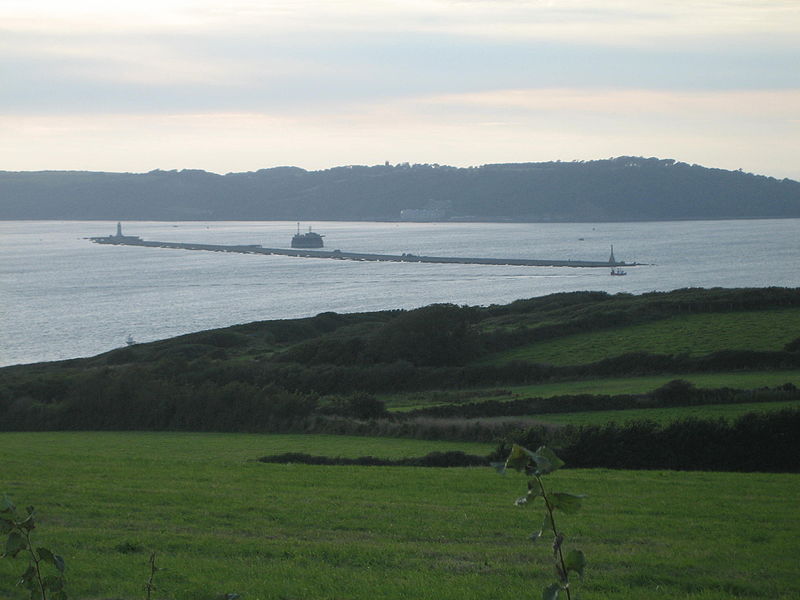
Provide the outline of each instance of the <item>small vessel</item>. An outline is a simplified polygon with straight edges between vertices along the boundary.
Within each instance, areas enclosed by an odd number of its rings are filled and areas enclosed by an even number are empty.
[[[323,248],[323,236],[315,232],[312,232],[310,227],[308,233],[300,233],[300,225],[298,222],[297,232],[293,237],[291,241],[291,248]]]
[[[611,272],[610,273],[611,276],[623,276],[627,275],[627,272],[620,268],[612,268]]]

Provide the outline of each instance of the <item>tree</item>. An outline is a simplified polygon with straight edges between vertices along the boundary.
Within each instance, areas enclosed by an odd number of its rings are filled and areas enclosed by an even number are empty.
[[[460,307],[450,304],[435,304],[426,307],[402,313],[383,327],[371,341],[369,354],[378,362],[392,362],[398,360],[405,360],[417,366],[448,366],[461,364],[477,355],[477,335],[471,326],[474,310],[467,307]]]

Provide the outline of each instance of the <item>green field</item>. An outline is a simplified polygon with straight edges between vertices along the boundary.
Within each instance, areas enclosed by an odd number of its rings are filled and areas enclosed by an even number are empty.
[[[629,409],[623,410],[594,411],[567,413],[553,413],[537,415],[531,415],[530,418],[540,423],[583,425],[601,425],[611,422],[621,423],[634,420],[648,420],[664,424],[687,418],[733,420],[747,413],[776,411],[789,408],[797,408],[800,404],[795,401],[778,402],[747,403],[735,404],[718,404],[668,408]]]
[[[800,387],[800,371],[788,370],[783,371],[732,372],[724,373],[693,373],[687,374],[581,380],[519,386],[505,386],[499,390],[490,388],[474,390],[442,391],[434,391],[388,394],[380,396],[390,410],[406,411],[427,406],[457,402],[476,402],[490,400],[508,400],[529,397],[545,398],[562,395],[576,395],[581,394],[604,395],[641,394],[650,392],[675,379],[687,380],[699,388],[715,388],[754,389],[764,387],[773,387],[789,383]]]
[[[258,456],[289,451],[345,456],[372,455],[398,457],[456,448],[475,454],[489,450],[485,445],[321,436],[212,434],[60,432],[0,434],[0,487],[21,505],[34,504],[40,515],[37,541],[65,556],[70,597],[85,600],[144,598],[148,551],[157,551],[157,563],[166,570],[156,574],[157,598],[198,600],[238,592],[244,600],[533,598],[550,578],[549,544],[533,545],[526,538],[540,523],[539,510],[515,508],[512,501],[525,491],[523,477],[501,477],[489,469],[432,469],[385,467],[329,467],[253,463]],[[792,599],[800,597],[800,581],[797,576],[800,475],[564,470],[550,476],[551,485],[564,491],[588,494],[583,512],[564,518],[567,543],[583,548],[589,561],[581,597],[610,599],[683,598],[710,600],[735,598]],[[25,598],[13,583],[24,567],[21,560],[0,559],[0,597],[11,600]]]
[[[685,354],[691,356],[699,356],[722,350],[778,350],[800,335],[800,308],[767,310],[755,312],[738,312],[683,315],[643,324],[567,336],[537,343],[495,354],[480,362],[498,365],[513,360],[521,360],[559,365],[573,365],[590,363],[633,352],[646,352],[658,354]]]

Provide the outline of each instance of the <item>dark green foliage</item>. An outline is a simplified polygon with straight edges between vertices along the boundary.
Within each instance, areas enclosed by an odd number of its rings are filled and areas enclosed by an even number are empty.
[[[800,336],[785,345],[784,350],[787,352],[800,352]]]
[[[311,318],[252,323],[123,348],[91,358],[0,368],[0,430],[95,429],[173,429],[207,431],[286,431],[335,429],[362,432],[362,423],[344,420],[372,420],[385,418],[384,409],[370,395],[385,392],[486,388],[516,384],[645,374],[800,368],[800,355],[791,344],[781,351],[724,351],[698,357],[634,353],[593,363],[559,367],[522,361],[493,364],[470,362],[492,350],[578,332],[661,319],[681,313],[741,311],[800,306],[799,289],[688,289],[640,295],[581,292],[550,295],[487,308],[438,304],[415,310],[352,314],[323,313]],[[509,416],[546,412],[759,400],[779,391],[747,392],[695,390],[673,383],[649,397],[570,396],[557,399],[525,399],[506,402],[464,403],[412,413],[411,417],[472,417]],[[407,435],[421,435],[424,426],[405,424]],[[379,424],[398,435],[403,428],[394,423]],[[442,424],[431,429],[440,437],[449,425]],[[465,429],[459,425],[452,434],[462,439]],[[475,434],[484,440],[490,429]],[[795,390],[780,391],[791,397]]]
[[[330,399],[326,405],[321,407],[319,411],[322,414],[338,415],[362,420],[384,418],[389,415],[383,402],[368,394],[356,394],[345,397],[337,397]]]
[[[64,577],[65,563],[64,558],[43,547],[34,547],[30,534],[36,527],[35,512],[33,506],[28,506],[24,515],[18,513],[15,505],[6,495],[0,501],[0,534],[7,535],[4,552],[2,558],[16,558],[20,555],[28,560],[27,568],[20,577],[18,584],[28,590],[31,600],[67,600],[67,595],[64,589],[65,581]]]
[[[451,451],[449,452],[432,452],[424,456],[398,459],[390,459],[367,456],[356,458],[314,456],[302,453],[286,453],[278,455],[260,457],[258,462],[287,464],[292,463],[322,465],[392,466],[415,467],[461,467],[488,466],[488,459],[484,457],[466,454],[459,451]]]
[[[123,348],[109,352],[106,357],[106,361],[108,365],[116,365],[125,364],[133,362],[137,359],[137,355],[133,348],[127,347],[129,348]]]
[[[426,307],[402,313],[383,326],[370,341],[368,356],[376,362],[392,362],[400,360],[407,361],[416,366],[431,366],[436,367],[462,364],[476,356],[478,352],[478,342],[477,335],[471,325],[478,317],[477,311],[466,307],[460,307],[450,304],[436,304]]]
[[[144,377],[136,371],[95,371],[86,373],[58,403],[43,403],[30,398],[19,398],[8,407],[0,424],[5,430],[45,430],[82,428],[104,430],[178,429],[200,431],[273,431],[283,425],[310,416],[316,407],[316,397],[294,393],[276,386],[260,386],[235,381],[219,384],[209,380],[196,384],[174,380]]]
[[[114,546],[114,550],[122,554],[139,553],[143,552],[145,550],[141,544],[134,542],[124,542]]]
[[[365,352],[366,348],[366,340],[361,337],[354,337],[346,339],[329,337],[323,337],[294,345],[279,356],[278,360],[289,363],[298,363],[306,365],[328,364],[335,365],[353,365],[366,360]]]
[[[665,384],[651,393],[653,399],[657,405],[664,406],[687,405],[689,401],[697,395],[697,390],[693,384],[685,380],[677,379]]]
[[[531,478],[528,483],[528,490],[525,496],[521,497],[514,503],[518,506],[526,506],[535,502],[541,497],[545,509],[543,522],[540,530],[531,536],[531,540],[535,542],[544,537],[552,536],[552,552],[557,581],[544,588],[542,596],[544,600],[556,600],[562,591],[568,599],[572,599],[570,574],[575,573],[582,578],[587,561],[582,551],[573,549],[568,552],[564,551],[565,534],[557,526],[555,515],[557,511],[572,515],[580,510],[584,496],[560,492],[551,492],[545,488],[542,477],[559,469],[565,464],[552,450],[545,446],[540,446],[535,452],[514,443],[504,463],[499,463],[495,465],[502,474],[511,469],[524,473]]]
[[[202,344],[206,344],[220,348],[235,348],[249,345],[251,341],[250,337],[244,334],[229,330],[214,330],[204,333],[198,334],[194,339],[195,343]]]
[[[500,401],[493,400],[427,407],[406,412],[405,417],[455,417],[468,418],[535,415],[540,414],[669,407],[717,404],[737,404],[794,400],[800,400],[800,394],[793,384],[783,384],[772,389],[740,390],[727,388],[709,389],[697,389],[690,383],[680,380],[674,380],[648,394],[610,396],[597,394],[564,395],[545,398],[526,398]]]
[[[724,420],[686,419],[663,425],[645,420],[599,426],[568,427],[555,431],[552,442],[558,444],[560,453],[571,466],[576,468],[655,469],[757,472],[800,472],[800,409],[788,409],[769,413],[749,413],[730,423]],[[512,435],[492,456],[503,456],[514,443],[523,444],[537,443],[551,435],[539,428]]]

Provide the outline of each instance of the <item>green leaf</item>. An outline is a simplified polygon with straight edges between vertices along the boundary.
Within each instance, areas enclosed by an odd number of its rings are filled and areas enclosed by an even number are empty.
[[[506,471],[506,464],[503,462],[491,462],[490,465],[493,468],[499,473],[503,475],[505,475]]]
[[[546,513],[542,524],[541,530],[531,535],[530,538],[534,543],[541,537],[545,535],[549,532],[552,533],[553,523],[549,513]]]
[[[513,469],[519,471],[524,471],[528,465],[533,461],[533,453],[529,450],[517,444],[514,444],[505,464],[506,469]]]
[[[4,517],[0,516],[0,535],[6,534],[10,532],[14,529],[15,525],[11,520]]]
[[[584,569],[587,563],[586,559],[582,551],[578,550],[572,550],[567,553],[564,560],[567,571],[575,571],[581,578],[583,577]]]
[[[586,497],[585,495],[579,495],[557,492],[555,493],[551,493],[549,497],[553,508],[559,509],[568,514],[574,514],[580,510],[582,503],[582,499]]]
[[[547,587],[543,589],[542,600],[557,600],[559,593],[562,589],[560,584],[554,583]]]
[[[46,589],[50,590],[55,592],[63,589],[64,581],[61,576],[52,575],[48,575],[43,578],[43,584]]]
[[[525,496],[518,498],[515,502],[515,506],[525,506],[529,502],[535,499],[536,497],[541,496],[541,492],[536,489],[531,487]]]
[[[63,557],[59,555],[53,554],[53,563],[56,568],[63,574],[65,567],[65,562]]]
[[[25,530],[30,531],[35,529],[35,525],[34,514],[31,512],[22,522],[18,523],[18,527]]]
[[[9,556],[13,558],[21,551],[27,549],[27,543],[24,537],[16,531],[10,533],[7,539],[5,551],[2,557]]]
[[[53,561],[53,555],[50,550],[46,548],[41,547],[36,549],[36,552],[40,560],[52,563]]]
[[[39,548],[35,549],[41,561],[49,563],[61,572],[63,573],[65,566],[63,557],[52,553],[48,548]]]
[[[14,512],[16,508],[12,501],[7,495],[3,495],[3,497],[0,501],[0,513],[10,513]]]
[[[30,564],[27,569],[20,577],[17,584],[32,592],[36,589],[37,585],[36,578],[36,571],[34,565]]]
[[[552,472],[562,467],[565,463],[551,450],[545,446],[542,446],[537,449],[535,453],[530,453],[537,466],[535,473],[537,475],[544,475]]]
[[[542,526],[542,532],[549,531],[553,531],[554,525],[552,518],[549,512],[545,514]]]

